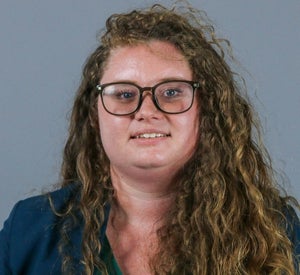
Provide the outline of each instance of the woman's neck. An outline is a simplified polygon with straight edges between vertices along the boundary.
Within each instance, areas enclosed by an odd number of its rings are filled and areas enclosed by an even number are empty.
[[[158,244],[157,231],[163,224],[164,218],[174,201],[174,192],[170,191],[168,187],[169,183],[157,182],[151,182],[149,177],[145,176],[145,181],[139,184],[137,181],[130,178],[121,176],[112,169],[111,174],[112,183],[115,193],[109,217],[108,225],[106,233],[114,255],[122,271],[126,274],[151,274],[149,263],[150,259],[158,252]]]
[[[131,180],[127,177],[122,177],[112,169],[111,171],[112,183],[115,193],[114,202],[112,206],[112,210],[111,217],[113,218],[112,222],[119,226],[135,226],[155,229],[153,228],[159,225],[161,220],[169,209],[174,201],[174,190],[169,190],[170,183],[155,182],[151,184],[145,178],[145,182],[139,184],[135,181]]]

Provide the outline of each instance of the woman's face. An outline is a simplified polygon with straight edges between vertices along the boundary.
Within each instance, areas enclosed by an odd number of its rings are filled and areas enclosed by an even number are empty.
[[[168,173],[170,177],[182,167],[193,154],[198,134],[198,110],[196,100],[189,111],[179,114],[167,114],[158,110],[153,103],[150,93],[144,93],[144,98],[140,108],[135,114],[124,116],[116,116],[109,113],[104,109],[99,95],[98,102],[99,125],[103,146],[110,161],[111,168],[118,173],[135,176],[140,173],[145,176],[155,172]],[[140,44],[133,46],[126,46],[117,48],[112,51],[103,74],[100,84],[123,81],[134,83],[142,87],[155,85],[165,80],[192,80],[192,72],[183,55],[172,45],[166,42],[154,41],[147,44]]]

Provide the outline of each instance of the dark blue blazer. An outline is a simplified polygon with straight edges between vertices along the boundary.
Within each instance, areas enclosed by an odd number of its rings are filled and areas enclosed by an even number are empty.
[[[48,197],[44,195],[34,197],[18,202],[13,209],[3,228],[0,232],[0,275],[6,275],[11,274],[34,275],[61,274],[61,258],[58,251],[58,245],[60,236],[59,229],[59,219],[53,212],[49,204]],[[286,215],[289,222],[287,230],[288,235],[294,246],[295,255],[300,255],[300,247],[299,243],[300,237],[300,226],[299,221],[294,211],[287,211]],[[73,245],[72,250],[72,255],[76,264],[74,274],[82,274],[82,267],[80,263],[81,255],[81,247],[82,225],[80,224],[71,231],[70,239]],[[73,192],[77,192],[75,186],[77,185],[71,185],[51,193],[51,196],[55,207],[58,211],[63,209],[70,198],[74,196]],[[106,227],[106,223],[101,230],[100,239],[104,237]],[[108,209],[106,212],[106,222],[108,215]]]
[[[33,275],[61,274],[61,258],[58,251],[59,237],[60,236],[59,229],[60,220],[58,216],[53,213],[49,203],[48,196],[42,195],[20,201],[15,205],[0,234],[0,275],[12,274]],[[74,274],[82,274],[82,266],[80,265],[81,253],[81,247],[82,225],[79,224],[72,232],[70,237],[73,246],[72,255],[76,264]],[[63,210],[65,206],[77,188],[73,184],[50,194],[55,207],[58,211]]]

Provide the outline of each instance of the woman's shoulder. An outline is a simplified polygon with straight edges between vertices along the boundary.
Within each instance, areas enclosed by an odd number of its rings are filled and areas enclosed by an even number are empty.
[[[31,227],[37,228],[41,225],[45,225],[49,223],[53,222],[57,219],[57,215],[55,214],[54,210],[58,212],[63,211],[68,202],[70,198],[74,197],[74,193],[76,189],[76,184],[71,184],[67,186],[54,191],[50,192],[40,195],[27,198],[16,203],[7,220],[5,225],[17,229],[26,228],[27,225]]]
[[[57,210],[62,210],[67,203],[72,197],[76,196],[78,188],[78,183],[72,183],[68,185],[60,188],[54,191],[49,192],[39,195],[30,197],[19,201],[14,207],[13,211],[21,214],[23,212],[28,212],[34,211],[34,214],[37,214],[39,212],[44,214],[46,212],[53,212],[52,207]]]
[[[55,209],[57,212],[62,211],[71,197],[74,197],[74,193],[76,189],[76,184],[71,184],[67,186],[54,191],[39,195],[27,198],[16,203],[11,212],[7,220],[5,221],[3,230],[4,229],[14,230],[23,229],[20,233],[25,231],[23,230],[27,228],[27,226],[31,228],[37,228],[39,224],[47,224],[47,221],[51,222],[51,220],[54,220],[57,216],[53,210]]]
[[[55,214],[53,207],[58,212],[63,210],[70,198],[74,197],[74,193],[76,189],[73,183],[68,186],[42,195],[32,197],[19,201],[14,207],[5,223],[3,228],[0,232],[0,270],[8,270],[15,274],[38,274],[36,270],[45,270],[48,268],[55,270],[60,266],[60,258],[58,252],[58,248],[60,236],[60,221],[59,216]],[[74,243],[79,243],[79,233],[74,238]]]

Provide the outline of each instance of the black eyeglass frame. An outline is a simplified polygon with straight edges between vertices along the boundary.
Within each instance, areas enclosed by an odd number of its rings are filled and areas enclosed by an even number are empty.
[[[120,116],[125,116],[133,114],[139,110],[142,104],[143,100],[143,92],[146,91],[150,91],[152,96],[152,100],[156,108],[162,112],[168,114],[178,114],[183,113],[187,111],[192,107],[194,100],[194,95],[196,90],[202,86],[199,82],[184,80],[165,80],[167,81],[160,82],[153,86],[145,87],[141,87],[138,85],[132,82],[128,82],[124,81],[120,82],[114,82],[102,84],[98,84],[96,87],[101,97],[102,104],[105,110],[109,113],[113,115]],[[168,83],[173,83],[175,82],[186,83],[191,85],[192,89],[192,100],[190,106],[186,109],[182,111],[178,112],[168,112],[164,110],[160,107],[156,97],[155,95],[155,91],[157,87],[163,84]],[[116,84],[122,84],[131,85],[137,88],[139,92],[139,99],[136,109],[131,112],[124,114],[117,114],[112,112],[108,110],[104,103],[103,96],[103,92],[106,87],[111,85],[115,85]]]

